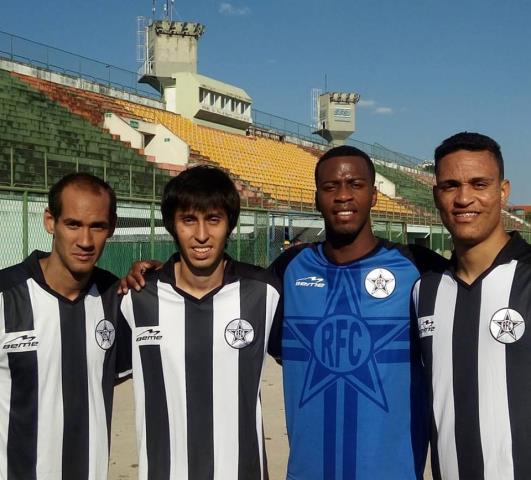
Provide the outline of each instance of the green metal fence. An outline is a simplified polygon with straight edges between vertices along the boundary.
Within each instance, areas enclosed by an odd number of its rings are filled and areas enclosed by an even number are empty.
[[[285,241],[297,239],[306,242],[324,240],[324,226],[322,218],[317,213],[283,212],[243,208],[238,223],[228,241],[227,250],[230,255],[239,260],[265,267],[280,254],[285,247]],[[133,261],[140,259],[167,259],[176,249],[173,240],[165,230],[162,221],[158,201],[122,199],[118,203],[118,223],[113,237],[109,239],[99,265],[119,275],[126,273]],[[11,191],[3,190],[0,194],[0,243],[4,246],[0,252],[0,269],[19,262],[35,249],[47,251],[51,249],[52,238],[43,228],[43,214],[47,200],[45,192],[15,190]],[[372,224],[378,236],[402,243],[412,239],[408,236],[406,224],[389,221],[376,221]]]

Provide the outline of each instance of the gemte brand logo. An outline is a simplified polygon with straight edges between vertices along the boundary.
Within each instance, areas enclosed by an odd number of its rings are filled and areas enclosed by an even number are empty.
[[[435,329],[435,322],[433,316],[422,317],[418,318],[418,324],[420,339],[428,336],[433,336]]]
[[[325,287],[325,283],[323,278],[322,277],[314,276],[308,276],[310,277],[306,277],[296,280],[295,285],[301,287],[308,287],[321,288]]]
[[[2,349],[9,352],[28,351],[36,350],[39,344],[37,337],[33,334],[23,334],[5,342],[4,343]]]
[[[136,336],[136,342],[151,343],[157,343],[161,341],[163,337],[161,330],[153,328],[147,329],[140,329],[141,331]]]

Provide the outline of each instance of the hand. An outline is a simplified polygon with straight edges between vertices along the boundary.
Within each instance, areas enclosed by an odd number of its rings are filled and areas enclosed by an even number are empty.
[[[145,260],[143,261],[138,261],[134,262],[126,276],[120,280],[119,287],[116,293],[126,295],[131,287],[139,292],[145,285],[144,275],[147,270],[155,269],[159,269],[162,267],[163,263],[157,260]]]

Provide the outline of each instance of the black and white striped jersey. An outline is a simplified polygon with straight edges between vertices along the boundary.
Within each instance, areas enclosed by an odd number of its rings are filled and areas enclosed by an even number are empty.
[[[122,301],[122,311],[132,330],[132,351],[139,461],[139,479],[168,480],[259,480],[267,477],[260,398],[260,382],[269,334],[279,299],[279,292],[271,275],[262,269],[227,259],[222,285],[201,299],[197,299],[175,287],[174,263],[180,259],[177,253],[157,272],[146,275],[146,287],[140,292],[131,291]]]
[[[95,269],[87,291],[74,301],[62,297],[47,286],[38,260],[47,254],[34,252],[23,263],[0,271],[0,480],[101,480],[107,477],[111,414],[119,338],[116,318],[119,312],[114,276],[106,271]]]
[[[432,468],[435,479],[530,480],[531,474],[531,247],[515,232],[488,270],[469,286],[455,277],[453,269],[424,274],[414,287],[413,299],[416,307],[423,360],[430,382],[433,409],[432,428]]]

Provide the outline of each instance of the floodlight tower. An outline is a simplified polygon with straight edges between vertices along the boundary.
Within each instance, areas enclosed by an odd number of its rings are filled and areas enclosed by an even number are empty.
[[[144,43],[146,51],[144,61],[139,71],[140,77],[139,82],[149,84],[161,92],[166,87],[175,83],[171,76],[177,73],[184,72],[197,73],[198,41],[205,29],[204,25],[196,22],[171,21],[171,14],[172,2],[165,10],[165,20],[151,20],[145,30],[146,39]]]
[[[346,139],[355,131],[355,105],[360,99],[359,94],[352,92],[327,92],[319,96],[317,105],[319,121],[315,133],[324,138],[330,145],[335,146],[344,144]]]

